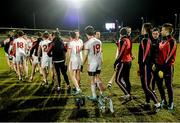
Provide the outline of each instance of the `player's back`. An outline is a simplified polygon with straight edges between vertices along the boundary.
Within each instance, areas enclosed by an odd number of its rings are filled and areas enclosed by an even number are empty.
[[[26,55],[26,51],[27,43],[25,39],[21,37],[20,37],[16,39],[15,39],[13,43],[15,44],[16,52],[16,56],[21,55]]]
[[[88,40],[85,44],[85,49],[89,50],[88,51],[88,63],[97,62],[101,60],[102,59],[101,54],[102,56],[102,44],[100,40],[95,38],[92,38]]]
[[[47,52],[49,44],[50,42],[51,44],[51,41],[47,39],[42,41],[41,41],[39,45],[40,47],[41,45],[42,51],[42,57],[45,57],[43,58],[48,57]]]
[[[73,40],[69,43],[69,47],[71,50],[71,60],[76,60],[81,59],[80,54],[81,50],[83,46],[83,44],[82,40]]]

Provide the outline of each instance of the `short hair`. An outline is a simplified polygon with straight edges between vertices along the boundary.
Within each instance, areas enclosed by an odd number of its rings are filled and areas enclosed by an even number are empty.
[[[58,31],[53,31],[52,34],[53,35],[51,36],[60,37],[61,33]]]
[[[38,37],[42,37],[42,33],[40,32],[38,32],[37,35]]]
[[[23,36],[24,34],[25,33],[21,30],[18,30],[17,32],[18,36]]]
[[[49,36],[49,32],[47,31],[45,31],[43,35],[44,38],[48,38]]]
[[[74,39],[75,37],[76,39],[76,35],[75,31],[71,31],[70,33],[70,37]]]
[[[122,27],[124,28],[121,28],[119,32],[120,32],[121,35],[126,36],[127,36],[128,32],[126,27]]]
[[[151,31],[152,27],[151,23],[144,23],[142,27],[145,29],[148,34],[151,34]]]
[[[158,31],[159,33],[160,31],[160,29],[156,27],[155,26],[152,30],[152,32]]]
[[[74,32],[79,32],[79,30],[77,29],[75,29]]]
[[[93,36],[94,34],[94,28],[91,26],[87,26],[85,29],[85,33],[90,36]]]
[[[166,30],[170,33],[172,34],[174,30],[173,27],[174,26],[170,23],[165,23],[164,25],[163,23],[162,29],[164,26],[165,30]]]
[[[127,29],[133,29],[129,26],[126,26]]]
[[[8,32],[7,37],[11,37],[11,34],[9,33]]]

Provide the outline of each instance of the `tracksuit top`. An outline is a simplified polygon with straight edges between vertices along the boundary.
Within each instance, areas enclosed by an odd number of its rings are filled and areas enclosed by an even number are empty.
[[[177,46],[176,41],[173,37],[169,35],[169,36],[163,38],[166,39],[161,42],[160,43],[159,45],[158,58],[157,64],[162,65],[167,65],[169,66],[174,64],[175,63],[176,55]]]
[[[152,48],[151,46],[152,44],[151,43],[151,39],[150,39],[148,34],[144,35],[141,41],[139,46],[138,61],[139,64],[147,64],[151,65],[152,61],[151,51],[152,53],[151,49],[152,51],[151,47]]]
[[[122,37],[120,41],[119,41],[117,45],[118,45],[119,55],[118,53],[118,58],[117,58],[119,62],[128,62],[132,61],[132,57],[131,54],[132,56],[131,50],[132,52],[132,45],[131,47],[132,44],[129,38],[125,37]]]
[[[52,60],[55,61],[61,61],[65,60],[65,57],[67,50],[64,45],[63,40],[59,37],[55,37],[52,42],[51,42],[49,46],[48,50],[47,54],[48,52],[48,56],[52,56]]]

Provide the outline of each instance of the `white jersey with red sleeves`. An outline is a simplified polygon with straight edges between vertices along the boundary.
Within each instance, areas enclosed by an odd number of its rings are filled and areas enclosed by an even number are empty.
[[[16,54],[16,56],[25,56],[26,54],[27,46],[27,42],[24,38],[20,37],[16,39],[15,39],[13,43],[14,44],[16,49],[15,48]]]
[[[84,49],[87,50],[88,50],[88,64],[94,63],[93,64],[95,63],[100,64],[98,63],[102,62],[102,44],[100,40],[94,37],[90,39],[84,44]]]
[[[44,40],[39,43],[39,45],[42,49],[42,58],[49,58],[49,57],[47,54],[48,47],[50,42],[51,44],[51,41],[47,39],[48,40]]]
[[[69,45],[68,46],[69,49],[71,49],[71,56],[70,61],[80,61],[78,60],[82,61],[81,57],[83,57],[81,55],[83,46],[83,42],[80,38],[79,40],[74,40],[70,41]]]

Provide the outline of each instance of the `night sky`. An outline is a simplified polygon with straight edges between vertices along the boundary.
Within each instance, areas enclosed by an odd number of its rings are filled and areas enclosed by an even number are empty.
[[[130,26],[134,29],[140,28],[142,22],[141,17],[144,17],[144,21],[151,22],[156,26],[161,25],[166,22],[171,22],[173,25],[175,22],[175,13],[180,13],[180,7],[176,0],[169,0],[172,2],[165,2],[161,1],[157,2],[159,0],[84,0],[79,10],[77,10],[72,2],[65,0],[1,0],[0,8],[1,12],[0,21],[0,27],[22,27],[33,28],[33,13],[35,13],[36,28],[55,28],[57,27],[61,29],[73,29],[77,28],[78,24],[78,12],[79,14],[80,24],[80,28],[83,29],[86,25],[91,25],[95,26],[95,28],[99,30],[103,30],[105,22],[113,22],[117,19],[120,23],[123,22],[124,26]]]

